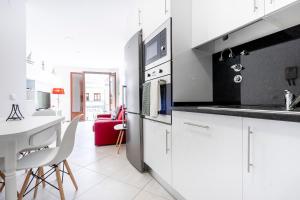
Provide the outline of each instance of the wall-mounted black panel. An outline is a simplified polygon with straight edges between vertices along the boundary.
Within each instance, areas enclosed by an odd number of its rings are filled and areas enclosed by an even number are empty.
[[[300,26],[297,26],[259,39],[233,48],[232,49],[236,56],[233,58],[228,58],[228,54],[225,55],[225,61],[219,61],[220,53],[214,54],[213,57],[213,81],[214,103],[219,104],[263,105],[284,105],[284,90],[287,89],[291,91],[296,95],[300,95],[300,82],[298,73],[300,69]],[[229,67],[234,64],[241,64],[244,68],[240,74],[243,78],[241,83],[234,83],[233,78],[238,73]],[[250,54],[247,55],[239,55],[244,50]]]

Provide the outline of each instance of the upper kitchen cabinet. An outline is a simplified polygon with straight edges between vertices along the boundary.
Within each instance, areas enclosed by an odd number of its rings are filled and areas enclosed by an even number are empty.
[[[300,124],[296,123],[270,120],[243,118],[243,138],[244,142],[243,147],[244,157],[244,169],[243,200],[281,200],[285,199],[292,200],[296,200],[300,199],[300,191],[298,186],[300,185],[300,158],[299,154],[300,150],[300,136],[299,132],[300,128]]]
[[[140,0],[141,2],[141,13],[142,19],[143,37],[144,39],[148,37],[152,32],[170,17],[170,1],[172,0]]]
[[[142,24],[141,7],[141,0],[133,0],[129,1],[131,6],[128,6],[130,10],[129,11],[128,13],[127,34],[128,39],[138,31],[142,29]]]
[[[225,1],[213,0],[192,0],[192,48],[203,44],[215,39],[244,26],[260,18],[264,15],[264,0],[229,0]],[[286,1],[284,0],[278,0],[281,1]]]
[[[265,13],[268,14],[279,9],[288,5],[297,1],[299,0],[265,0]]]

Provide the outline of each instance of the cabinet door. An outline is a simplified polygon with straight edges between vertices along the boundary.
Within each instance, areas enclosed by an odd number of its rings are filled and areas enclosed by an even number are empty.
[[[286,6],[292,3],[298,1],[296,0],[265,0],[265,14],[269,14],[270,13]]]
[[[241,118],[237,117],[181,112],[173,111],[172,138],[172,157],[173,179],[173,186],[185,199],[192,200],[204,199],[207,200],[218,200],[223,199],[238,200],[242,200],[242,122]]]
[[[170,0],[142,0],[142,18],[143,24],[142,22],[143,34],[143,38],[147,38],[150,34],[164,22],[166,21],[169,16],[170,18]]]
[[[168,183],[171,183],[171,126],[164,124],[145,119],[143,120],[144,146],[144,162],[154,170],[163,179]]]
[[[192,39],[193,37],[192,46],[194,47],[203,44],[235,30],[252,22],[264,15],[264,0],[228,0],[224,1],[216,0],[193,0],[192,11]]]
[[[244,147],[244,189],[244,200],[300,200],[300,192],[299,188],[300,182],[300,158],[299,154],[300,150],[300,123],[295,123],[269,120],[251,119],[246,118],[243,123]]]
[[[132,0],[130,5],[129,8],[130,9],[128,13],[130,14],[128,14],[127,33],[127,37],[128,39],[132,37],[133,33],[134,34],[142,28],[142,24],[141,7],[141,1],[143,0]]]

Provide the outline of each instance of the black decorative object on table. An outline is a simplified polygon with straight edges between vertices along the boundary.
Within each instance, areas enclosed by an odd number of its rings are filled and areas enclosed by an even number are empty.
[[[19,106],[18,104],[12,104],[12,108],[10,114],[6,120],[6,121],[11,120],[20,120],[24,119],[24,117],[20,111]]]

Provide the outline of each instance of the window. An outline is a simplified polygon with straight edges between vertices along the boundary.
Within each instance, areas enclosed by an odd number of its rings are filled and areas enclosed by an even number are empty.
[[[86,95],[86,101],[90,101],[90,97],[89,93],[84,94]]]
[[[101,101],[101,94],[99,93],[94,93],[94,101]]]

